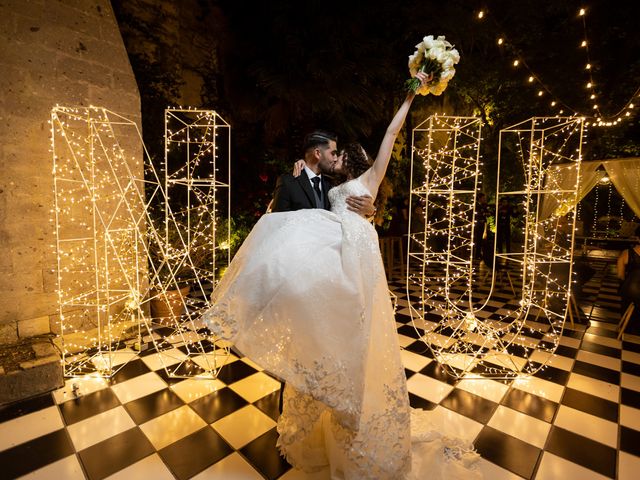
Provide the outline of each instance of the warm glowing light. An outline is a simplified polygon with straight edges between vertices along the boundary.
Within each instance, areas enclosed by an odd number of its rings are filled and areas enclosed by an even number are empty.
[[[482,19],[484,16],[484,11],[482,10],[480,10],[477,15],[478,20],[479,19]]]
[[[184,336],[199,329],[192,323],[209,301],[206,294],[215,281],[213,257],[218,251],[219,263],[228,262],[228,253],[215,245],[216,227],[228,231],[229,209],[218,208],[229,189],[229,180],[217,173],[216,163],[226,162],[225,171],[230,171],[229,156],[220,152],[219,145],[229,144],[230,128],[215,112],[188,108],[181,111],[184,117],[178,126],[181,133],[168,132],[165,141],[167,154],[175,148],[185,153],[180,145],[189,142],[184,166],[157,166],[147,157],[139,159],[127,151],[145,151],[136,122],[96,106],[73,108],[57,106],[52,109],[50,125],[53,159],[54,205],[52,209],[57,263],[57,293],[61,326],[60,347],[65,376],[80,376],[91,370],[94,376],[110,377],[141,350],[143,335],[151,334],[158,322],[148,316],[151,299],[162,299],[169,305],[178,303],[182,310],[163,319],[167,341],[184,345],[187,357],[198,355],[209,379],[220,369],[198,339]],[[183,187],[188,191],[189,205],[171,208],[169,190],[174,192]],[[180,290],[172,301],[168,291],[189,286],[198,299],[190,299]],[[176,237],[170,242],[166,236],[167,230],[177,219],[188,219],[180,228],[173,228]],[[163,336],[155,333],[145,341],[157,347]],[[198,171],[209,168],[212,178],[200,178]],[[196,257],[212,257],[212,262],[196,263]],[[191,116],[196,125],[184,121]],[[225,235],[218,234],[223,244]]]
[[[556,101],[552,101],[551,104],[551,106],[555,106],[556,105]]]
[[[533,76],[529,76],[528,80],[530,83],[534,81],[534,77]]]
[[[499,44],[497,45],[502,45],[503,43],[503,38],[498,38],[497,43]]]
[[[517,60],[514,60],[513,65],[515,67],[517,67],[519,64],[519,60],[515,59]]]
[[[416,330],[435,358],[452,375],[461,378],[477,367],[488,377],[512,378],[521,374],[534,374],[542,366],[529,364],[509,351],[515,347],[528,351],[541,350],[552,353],[558,345],[566,310],[553,312],[547,305],[547,299],[554,298],[566,305],[569,289],[550,273],[549,263],[567,265],[572,261],[569,249],[556,237],[560,226],[554,222],[565,215],[552,216],[550,220],[538,222],[539,195],[555,197],[561,195],[560,208],[571,206],[571,194],[566,185],[559,186],[557,180],[578,169],[576,162],[581,158],[582,128],[583,119],[558,119],[550,117],[532,119],[530,129],[523,122],[506,130],[518,136],[522,157],[520,162],[531,177],[525,184],[524,192],[501,192],[498,181],[498,195],[523,195],[530,200],[521,205],[526,223],[523,234],[525,250],[524,257],[519,254],[499,254],[500,260],[520,264],[522,279],[518,295],[512,303],[520,305],[508,311],[495,320],[475,313],[483,308],[472,297],[477,272],[470,258],[473,245],[473,228],[474,196],[478,189],[476,173],[478,168],[481,135],[472,130],[461,137],[466,125],[472,126],[476,118],[432,116],[417,126],[413,132],[411,178],[410,215],[418,215],[417,222],[408,221],[410,226],[408,247],[407,286],[418,299],[409,306],[412,319],[423,330]],[[558,157],[571,161],[565,170],[556,172],[548,170]],[[535,317],[534,325],[546,322],[543,328],[529,325],[530,313]],[[528,331],[537,338],[545,337],[544,344],[527,336]]]
[[[580,46],[582,47],[586,47],[587,46],[587,42],[588,41],[584,40],[582,41]]]
[[[584,16],[586,12],[584,8],[581,8],[579,11],[579,15],[582,16]]]

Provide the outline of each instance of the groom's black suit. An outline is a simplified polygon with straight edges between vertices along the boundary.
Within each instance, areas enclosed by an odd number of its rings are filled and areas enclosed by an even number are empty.
[[[315,195],[308,176],[304,169],[299,177],[295,177],[290,174],[283,174],[278,179],[274,194],[274,199],[272,209],[273,212],[293,211],[303,209],[310,209],[317,208],[315,199]],[[333,186],[331,182],[325,175],[321,175],[321,181],[323,197],[323,208],[329,210],[330,205],[327,193]]]

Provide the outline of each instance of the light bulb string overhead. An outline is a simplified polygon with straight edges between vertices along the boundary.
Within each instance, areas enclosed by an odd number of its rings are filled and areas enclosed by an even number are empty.
[[[511,50],[514,56],[513,67],[523,66],[528,71],[527,84],[534,84],[539,88],[537,97],[544,97],[545,93],[553,98],[549,106],[559,109],[557,113],[561,115],[565,113],[563,108],[570,110],[574,116],[581,116],[592,120],[594,125],[603,126],[609,126],[616,125],[624,119],[630,117],[635,106],[633,102],[640,93],[640,84],[619,109],[614,113],[607,114],[603,112],[599,104],[595,101],[598,96],[603,94],[603,92],[596,93],[596,84],[593,78],[593,65],[587,32],[586,16],[587,8],[581,8],[577,14],[581,19],[583,38],[580,44],[580,48],[584,48],[587,62],[585,66],[588,76],[588,81],[585,87],[587,93],[587,100],[591,105],[593,112],[584,113],[583,109],[577,108],[556,94],[552,90],[525,60],[524,56],[506,34],[502,33],[498,36],[497,43],[499,47]],[[489,10],[485,8],[476,13],[476,18],[481,21],[489,18]],[[491,15],[490,17],[497,30],[501,32],[505,31],[501,24],[495,16]]]

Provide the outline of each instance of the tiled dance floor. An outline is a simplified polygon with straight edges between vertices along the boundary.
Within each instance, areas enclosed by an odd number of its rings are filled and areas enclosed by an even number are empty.
[[[101,379],[68,380],[66,387],[56,392],[0,409],[0,478],[67,479],[174,479],[268,479],[297,480],[314,478],[293,469],[279,457],[275,448],[279,383],[246,358],[232,357],[216,380],[174,379],[167,377],[156,352],[150,351],[132,359],[109,382]],[[619,299],[611,265],[601,264],[595,277],[586,285],[579,303],[591,320],[590,328],[576,324],[573,329],[566,329],[549,367],[530,378],[513,380],[456,380],[443,372],[410,325],[404,285],[400,279],[390,282],[390,288],[398,294],[398,329],[412,406],[432,409],[472,437],[482,458],[480,466],[488,479],[565,479],[638,478],[640,467],[640,338],[629,334],[621,341],[616,340]],[[183,352],[174,347],[163,352],[179,358]],[[72,383],[79,385],[79,398],[73,398]]]

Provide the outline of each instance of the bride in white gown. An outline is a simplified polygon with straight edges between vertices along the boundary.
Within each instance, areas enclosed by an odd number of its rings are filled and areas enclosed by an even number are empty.
[[[356,144],[347,146],[335,166],[347,176],[347,181],[328,191],[332,211],[313,209],[267,214],[260,219],[239,250],[212,296],[213,306],[203,317],[213,333],[234,343],[241,352],[286,382],[282,414],[278,420],[279,450],[293,466],[309,472],[326,469],[332,479],[400,479],[404,478],[455,479],[480,478],[473,465],[477,457],[471,447],[430,424],[429,412],[411,411],[393,311],[375,229],[368,221],[346,207],[346,198],[351,195],[375,195],[387,169],[393,145],[413,99],[413,94],[409,94],[389,126],[372,166],[362,147]],[[421,74],[421,82],[430,78]]]

